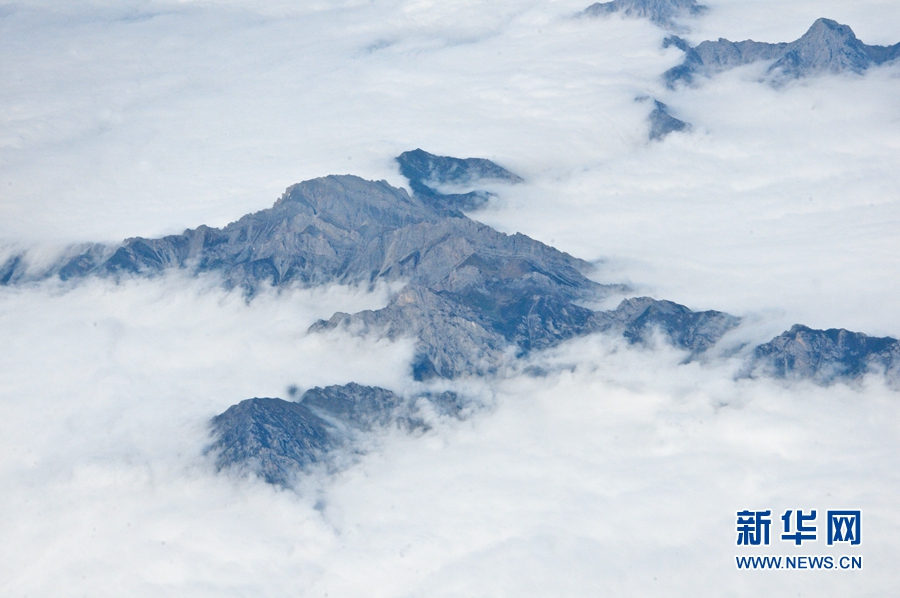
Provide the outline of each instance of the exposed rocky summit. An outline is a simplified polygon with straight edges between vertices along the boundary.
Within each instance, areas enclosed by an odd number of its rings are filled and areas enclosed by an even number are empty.
[[[244,468],[273,484],[290,486],[295,475],[317,463],[330,464],[331,457],[340,449],[345,449],[351,454],[358,449],[354,442],[363,433],[397,423],[412,427],[423,425],[414,417],[415,407],[411,402],[386,389],[352,384],[309,389],[297,402],[273,398],[255,398],[242,401],[211,420],[214,443],[206,450],[214,455],[217,468]],[[424,395],[417,397],[432,401],[443,412],[458,410],[458,396],[448,392],[434,396]]]
[[[650,126],[649,137],[650,141],[658,141],[663,139],[672,132],[690,131],[691,125],[671,115],[669,106],[657,100],[652,99],[654,107],[648,117]],[[645,101],[651,99],[645,96],[636,99],[638,101]]]
[[[489,199],[490,194],[480,189],[472,189],[479,182],[503,182],[512,184],[524,182],[520,177],[489,160],[478,158],[461,159],[445,156],[437,156],[419,149],[402,153],[396,160],[400,167],[401,174],[408,179],[413,193],[434,208],[451,212],[478,209]],[[442,193],[437,188],[448,185],[458,189],[462,187],[471,189],[461,193]]]
[[[677,27],[675,20],[688,16],[695,16],[701,14],[707,10],[706,6],[698,4],[695,0],[612,0],[614,1],[593,4],[584,10],[582,14],[586,16],[600,16],[615,13],[620,13],[628,17],[647,18],[659,26],[672,29]]]
[[[596,312],[568,301],[554,293],[513,295],[504,301],[502,292],[495,295],[472,289],[463,296],[407,287],[383,309],[352,314],[337,313],[328,321],[322,321],[313,326],[313,331],[339,327],[366,332],[381,332],[392,338],[417,337],[418,354],[413,367],[414,378],[421,380],[436,377],[452,378],[469,375],[484,375],[494,373],[511,358],[551,347],[566,339],[595,332],[618,333],[632,343],[646,343],[656,332],[675,346],[688,351],[694,356],[706,350],[740,322],[739,318],[717,311],[694,312],[679,304],[645,297],[625,300],[613,311]]]
[[[316,414],[302,404],[275,398],[254,398],[242,401],[211,420],[211,426],[215,439],[208,451],[214,454],[217,468],[240,467],[254,473],[269,483],[290,487],[293,478],[298,471],[321,460],[331,451],[347,443],[347,438],[338,428]]]
[[[41,275],[67,279],[89,275],[151,275],[169,268],[183,268],[195,272],[220,271],[230,286],[242,286],[251,292],[261,284],[314,286],[323,284],[407,280],[428,285],[446,277],[468,257],[458,253],[486,251],[511,258],[518,257],[569,273],[568,278],[590,266],[582,261],[521,235],[508,236],[456,213],[448,213],[387,184],[347,175],[326,177],[293,185],[271,208],[247,215],[221,229],[203,226],[157,239],[133,238],[116,247],[93,245],[51,267]],[[17,255],[2,268],[9,284],[28,276]],[[578,274],[578,285],[600,288]]]
[[[720,72],[744,65],[761,61],[772,61],[766,72],[769,81],[776,86],[789,80],[824,73],[852,72],[860,74],[871,67],[892,61],[900,57],[900,44],[889,46],[869,46],[857,39],[851,28],[831,20],[822,18],[817,20],[803,36],[794,42],[768,43],[750,40],[735,42],[720,38],[716,41],[705,41],[693,48],[681,38],[671,37],[664,42],[664,48],[673,45],[686,52],[684,63],[665,72],[664,77],[667,86],[673,87],[680,83],[691,84],[698,75],[708,77]]]
[[[864,334],[841,329],[816,330],[798,324],[767,343],[756,347],[754,354],[754,364],[757,370],[773,376],[812,379],[821,383],[829,383],[836,380],[858,378],[871,370],[887,374],[890,379],[896,380],[900,374],[900,341],[887,337],[869,337]]]
[[[307,390],[297,402],[274,398],[255,398],[242,401],[211,420],[210,425],[214,441],[206,450],[214,455],[217,469],[238,468],[257,475],[269,483],[290,487],[296,475],[316,464],[334,466],[334,455],[341,453],[351,458],[362,450],[359,441],[365,433],[392,425],[399,425],[409,429],[426,427],[418,415],[418,401],[425,400],[437,414],[458,416],[462,405],[459,396],[452,392],[433,394],[424,393],[408,399],[386,389],[351,383]]]

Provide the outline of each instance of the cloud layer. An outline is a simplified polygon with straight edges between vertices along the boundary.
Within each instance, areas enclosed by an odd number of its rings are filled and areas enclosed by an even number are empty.
[[[581,339],[534,358],[547,377],[515,376],[469,387],[491,405],[464,421],[436,419],[430,432],[413,436],[394,430],[374,439],[371,453],[337,476],[311,475],[297,494],[237,476],[217,474],[203,454],[207,418],[245,395],[281,393],[292,379],[318,384],[346,378],[403,388],[409,348],[304,336],[301,325],[336,305],[348,309],[379,300],[349,290],[262,298],[250,307],[239,297],[173,279],[112,286],[101,282],[65,292],[29,291],[4,296],[0,320],[4,328],[0,442],[0,507],[11,514],[1,525],[3,592],[12,595],[55,595],[60,593],[168,595],[186,591],[198,596],[283,595],[403,596],[567,595],[755,595],[789,585],[808,593],[864,589],[864,595],[884,595],[897,582],[888,563],[897,558],[898,420],[897,395],[872,378],[861,389],[733,380],[735,363],[680,365],[683,355],[662,348],[635,350],[603,336]],[[811,574],[788,578],[736,572],[734,513],[742,508],[848,508],[865,511],[864,572]],[[821,540],[815,551],[844,554],[824,547]],[[792,552],[777,541],[772,551]]]

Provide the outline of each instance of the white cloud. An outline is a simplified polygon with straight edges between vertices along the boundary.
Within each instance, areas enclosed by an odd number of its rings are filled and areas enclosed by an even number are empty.
[[[294,312],[316,316],[316,298],[302,295],[250,308],[217,291],[155,281],[124,288],[77,289],[49,299],[39,290],[22,297],[44,313],[51,301],[65,301],[65,315],[54,309],[43,324],[11,325],[25,310],[7,296],[1,316],[7,336],[3,354],[12,356],[3,369],[1,507],[13,515],[1,524],[3,592],[8,594],[51,595],[68,592],[161,595],[187,591],[194,595],[340,595],[344,596],[473,595],[595,595],[599,588],[626,596],[777,592],[784,582],[812,594],[861,588],[873,595],[886,592],[896,583],[892,569],[876,565],[897,557],[896,469],[898,412],[894,394],[870,379],[863,390],[734,380],[732,364],[682,366],[680,353],[630,349],[602,336],[577,340],[535,359],[553,372],[544,378],[514,377],[487,386],[495,405],[463,422],[445,421],[419,438],[395,431],[380,439],[377,450],[337,477],[311,477],[298,495],[256,481],[217,474],[202,456],[207,417],[255,388],[274,395],[286,371],[323,384],[322,363],[297,335]],[[860,574],[812,573],[791,579],[735,571],[734,512],[744,508],[847,508],[864,509],[866,570]],[[329,374],[365,376],[366,366],[343,344],[343,367]],[[210,359],[241,340],[250,345],[239,360]],[[192,334],[175,337],[155,319],[183,321]],[[41,347],[27,347],[28,339],[43,339]],[[792,552],[777,541],[771,552]],[[226,373],[223,363],[246,370]],[[92,315],[107,317],[94,329]],[[833,554],[819,542],[816,551]]]

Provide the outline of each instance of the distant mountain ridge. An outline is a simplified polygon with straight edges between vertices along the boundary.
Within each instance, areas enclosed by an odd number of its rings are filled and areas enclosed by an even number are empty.
[[[593,4],[586,8],[581,14],[585,16],[600,16],[615,13],[620,13],[628,17],[645,18],[662,27],[672,29],[677,28],[676,19],[688,16],[697,16],[707,11],[708,7],[699,4],[694,0],[612,0],[614,1]]]
[[[682,38],[670,37],[665,40],[664,47],[675,46],[685,52],[684,63],[667,71],[663,77],[668,87],[673,88],[678,84],[691,84],[699,76],[710,76],[736,67],[761,61],[773,61],[766,71],[770,82],[777,85],[793,79],[825,73],[853,72],[860,74],[872,67],[890,62],[900,57],[900,43],[890,46],[869,46],[859,40],[850,27],[825,18],[819,18],[803,36],[793,42],[768,43],[749,40],[734,42],[721,38],[716,41],[704,41],[693,48]]]

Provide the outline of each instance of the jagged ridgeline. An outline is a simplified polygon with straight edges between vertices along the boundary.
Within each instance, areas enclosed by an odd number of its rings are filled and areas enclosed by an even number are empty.
[[[352,314],[338,313],[311,326],[311,332],[345,327],[354,332],[415,339],[416,354],[409,373],[417,380],[495,375],[527,353],[551,347],[576,336],[600,332],[619,335],[634,345],[662,337],[694,359],[716,344],[741,319],[718,311],[696,312],[675,303],[645,297],[625,299],[612,311],[594,311],[583,305],[629,290],[623,285],[601,284],[588,278],[593,265],[521,234],[507,235],[466,217],[460,210],[470,193],[491,197],[477,186],[483,181],[518,183],[523,179],[488,160],[441,157],[419,150],[403,153],[397,161],[411,182],[412,195],[383,181],[369,181],[353,176],[329,176],[293,185],[271,208],[247,215],[221,229],[203,226],[159,239],[130,238],[118,246],[91,245],[38,272],[29,269],[25,255],[12,256],[0,270],[4,285],[55,276],[68,281],[86,276],[152,276],[171,268],[220,273],[227,286],[245,288],[249,299],[263,286],[305,286],[402,281],[406,285],[381,309]],[[466,399],[452,393],[400,396],[389,390],[351,384],[310,390],[297,402],[274,398],[256,398],[241,402],[213,420],[214,441],[211,447],[220,468],[236,466],[249,469],[271,483],[290,485],[293,475],[315,463],[332,463],[332,456],[360,451],[357,439],[377,428],[395,425],[423,427],[422,410],[451,416],[460,413]],[[748,364],[747,374],[810,378],[821,383],[860,377],[874,367],[895,376],[900,368],[900,345],[895,339],[877,339],[846,331],[818,331],[797,327],[755,350]],[[445,186],[472,190],[457,194],[441,192]]]
[[[672,89],[678,84],[691,84],[699,76],[710,77],[718,73],[740,66],[763,61],[772,61],[766,72],[769,82],[776,86],[793,79],[824,73],[851,72],[861,74],[871,67],[891,62],[900,57],[900,43],[890,46],[869,46],[860,41],[849,26],[822,18],[817,20],[803,36],[793,42],[769,43],[748,40],[735,42],[720,38],[716,41],[705,41],[694,47],[679,37],[670,37],[665,40],[664,47],[675,46],[685,52],[684,62],[664,73],[664,81]]]

